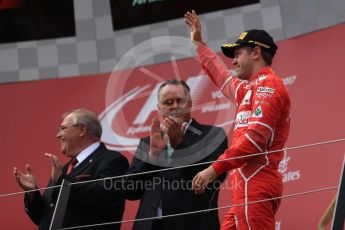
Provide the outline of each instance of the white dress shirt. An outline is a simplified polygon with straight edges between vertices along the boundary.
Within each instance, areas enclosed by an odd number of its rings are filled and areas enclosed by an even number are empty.
[[[92,144],[79,153],[76,158],[78,161],[78,163],[73,167],[76,167],[89,156],[100,146],[100,142],[96,142]]]

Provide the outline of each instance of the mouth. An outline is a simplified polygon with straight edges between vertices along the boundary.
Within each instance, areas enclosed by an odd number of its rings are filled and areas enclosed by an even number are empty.
[[[175,108],[175,109],[168,111],[170,112],[165,113],[165,116],[182,116],[187,113],[188,113],[188,108]]]
[[[180,116],[184,113],[181,111],[173,111],[169,112],[163,115],[166,117],[173,117]]]
[[[180,112],[172,112],[164,115],[167,117],[179,117],[183,116],[184,113],[182,111]]]
[[[65,141],[64,139],[60,139],[59,141],[61,146],[62,145],[66,142]]]

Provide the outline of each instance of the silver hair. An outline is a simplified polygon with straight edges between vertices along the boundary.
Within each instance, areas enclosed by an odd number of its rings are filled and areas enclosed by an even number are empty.
[[[63,119],[70,114],[73,114],[74,116],[74,125],[85,125],[87,128],[89,134],[94,136],[98,138],[101,138],[102,132],[102,127],[97,117],[93,112],[83,108],[79,108],[81,109],[76,109],[69,112],[66,112],[62,117]]]

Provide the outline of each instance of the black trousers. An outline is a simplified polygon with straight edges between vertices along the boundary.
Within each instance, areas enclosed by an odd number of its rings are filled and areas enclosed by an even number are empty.
[[[163,230],[164,228],[163,222],[162,219],[155,219],[157,220],[153,220],[153,222],[151,230]]]

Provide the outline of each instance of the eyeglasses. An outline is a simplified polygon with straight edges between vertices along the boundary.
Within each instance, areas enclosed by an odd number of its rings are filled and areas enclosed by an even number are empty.
[[[59,129],[61,130],[59,131],[64,131],[66,129],[70,127],[76,127],[80,125],[81,124],[73,124],[71,125],[60,125]]]

